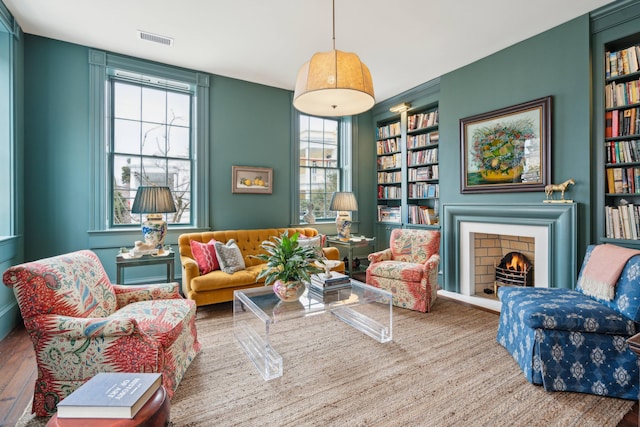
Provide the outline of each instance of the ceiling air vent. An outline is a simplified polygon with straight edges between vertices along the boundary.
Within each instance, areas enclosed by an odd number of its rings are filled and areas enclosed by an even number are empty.
[[[168,46],[173,46],[173,39],[168,37],[158,35],[143,31],[138,30],[139,39],[152,42],[157,43]]]

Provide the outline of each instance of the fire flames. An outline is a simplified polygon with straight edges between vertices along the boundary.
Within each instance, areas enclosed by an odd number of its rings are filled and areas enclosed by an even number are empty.
[[[526,264],[525,259],[521,254],[513,253],[511,257],[511,259],[505,266],[507,269],[517,271],[524,271],[525,269]]]

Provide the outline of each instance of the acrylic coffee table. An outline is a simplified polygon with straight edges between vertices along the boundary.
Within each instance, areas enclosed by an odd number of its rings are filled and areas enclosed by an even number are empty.
[[[350,287],[328,293],[323,296],[306,290],[298,302],[290,303],[281,302],[269,286],[234,291],[233,317],[235,338],[238,342],[265,380],[265,381],[283,376],[283,367],[282,358],[272,346],[270,340],[270,334],[275,326],[296,318],[326,313],[330,313],[354,328],[382,343],[392,341],[392,296],[390,292],[353,280]]]

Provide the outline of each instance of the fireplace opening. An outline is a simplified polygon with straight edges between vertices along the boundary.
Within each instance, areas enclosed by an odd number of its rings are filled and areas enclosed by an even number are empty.
[[[497,293],[497,288],[501,286],[532,286],[533,272],[533,266],[527,257],[527,256],[519,252],[510,252],[501,259],[499,264],[495,268],[494,292]]]

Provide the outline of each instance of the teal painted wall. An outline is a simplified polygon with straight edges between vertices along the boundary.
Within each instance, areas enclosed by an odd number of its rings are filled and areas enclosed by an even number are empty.
[[[211,134],[209,195],[210,199],[210,223],[214,229],[230,229],[278,227],[286,227],[289,223],[291,182],[290,171],[292,162],[291,119],[292,115],[291,92],[284,90],[217,76],[213,76],[211,88],[210,130]],[[232,165],[266,167],[273,168],[273,193],[269,195],[247,194],[231,194]]]
[[[460,194],[460,141],[459,120],[466,117],[540,98],[552,95],[552,147],[551,152],[552,182],[558,183],[574,177],[576,183],[567,194],[567,198],[572,199],[579,204],[578,219],[578,259],[581,260],[587,243],[591,243],[590,173],[591,157],[590,128],[590,72],[589,17],[585,15],[464,67],[442,76],[440,82],[440,165],[440,184],[441,204],[452,203],[495,203],[496,208],[513,203],[538,203],[545,199],[545,192],[530,192],[491,194]],[[448,290],[453,284],[445,283]]]
[[[358,172],[354,179],[354,192],[358,202],[357,227],[352,230],[359,235],[371,236],[375,235],[374,229],[376,218],[376,214],[377,194],[375,190],[376,186],[375,178],[377,165],[375,159],[376,148],[373,142],[375,138],[374,126],[371,125],[372,121],[372,112],[367,112],[354,119],[353,127],[356,129],[356,137],[354,140],[354,154],[353,159],[358,165]]]
[[[438,102],[440,115],[439,131],[440,195],[440,206],[450,203],[494,203],[497,209],[504,205],[520,203],[540,203],[546,198],[544,191],[473,194],[461,194],[461,178],[460,119],[552,95],[551,176],[555,184],[574,177],[577,185],[570,187],[567,197],[578,203],[578,259],[581,263],[586,245],[593,241],[591,228],[591,191],[593,187],[591,133],[591,104],[590,22],[588,14],[571,21],[484,58],[396,96],[374,107],[372,125],[391,116],[389,106],[408,101],[415,109]],[[452,278],[444,277],[443,287],[454,291],[457,285],[451,282]],[[443,265],[449,262],[441,252]]]
[[[543,192],[460,195],[460,159],[458,122],[461,118],[553,94],[552,179],[556,183],[573,176],[577,183],[568,195],[579,203],[579,258],[591,238],[589,230],[590,148],[590,101],[589,20],[584,16],[441,77],[439,90],[441,143],[440,148],[441,176],[441,203],[494,203],[498,206],[510,203],[540,202],[544,197]],[[24,52],[24,97],[18,101],[24,104],[24,159],[19,165],[24,171],[24,184],[19,183],[19,209],[24,215],[24,260],[30,260],[83,248],[95,248],[109,274],[115,278],[114,256],[118,247],[131,245],[134,233],[108,237],[89,237],[92,169],[89,140],[88,48],[26,34],[22,40]],[[289,216],[290,172],[293,155],[291,151],[291,92],[212,75],[210,116],[211,122],[209,169],[210,224],[214,229],[255,228],[287,225]],[[354,182],[360,206],[358,232],[369,235],[374,234],[375,178],[374,111],[356,118],[354,156],[360,167]],[[274,168],[274,191],[272,195],[237,195],[231,193],[231,165],[261,166]],[[0,266],[5,267],[23,258],[19,239],[15,256]],[[0,308],[9,306],[11,297],[0,291]],[[429,102],[434,95],[422,96],[413,89],[412,96]],[[179,232],[170,233],[170,243],[175,244]],[[0,329],[9,324],[0,317]],[[151,274],[162,277],[160,270]]]
[[[89,134],[89,80],[88,49],[80,46],[35,36],[25,35],[25,229],[25,260],[37,259],[88,247],[88,237],[87,232],[90,228],[90,220],[92,197],[91,176],[93,172]]]
[[[110,277],[115,278],[114,257],[119,247],[131,245],[138,237],[137,232],[103,236],[96,234],[90,235],[91,185],[93,171],[89,138],[89,83],[88,48],[59,41],[26,35],[25,79],[28,83],[25,93],[25,114],[29,119],[24,133],[28,168],[25,185],[27,241],[32,242],[26,249],[25,258],[31,260],[84,248],[96,249]],[[290,172],[293,157],[292,148],[292,92],[219,76],[212,76],[210,88],[210,140],[208,165],[210,173],[207,189],[209,200],[209,225],[215,229],[282,227],[289,225],[291,183]],[[231,194],[231,165],[273,167],[274,186],[272,195]],[[356,142],[356,148],[371,151],[372,130],[369,126],[370,120],[364,119],[366,125],[359,138],[366,143]],[[371,198],[361,217],[370,225],[373,203]],[[370,190],[372,169],[364,167],[365,189]],[[175,227],[170,231],[168,242],[175,245],[180,231]],[[162,270],[158,269],[156,278],[162,277]]]
[[[13,37],[13,53],[15,58],[14,79],[14,99],[15,105],[13,129],[16,144],[14,156],[14,165],[13,174],[16,208],[14,214],[14,230],[15,236],[7,239],[0,239],[0,273],[23,260],[23,234],[24,230],[23,211],[24,194],[23,187],[24,154],[23,127],[24,120],[23,111],[23,80],[24,69],[23,65],[24,43],[23,35],[20,31],[17,37]],[[12,289],[0,284],[0,339],[4,338],[21,320],[18,306]],[[1,12],[6,16],[10,16],[4,8],[4,5],[0,3]]]

